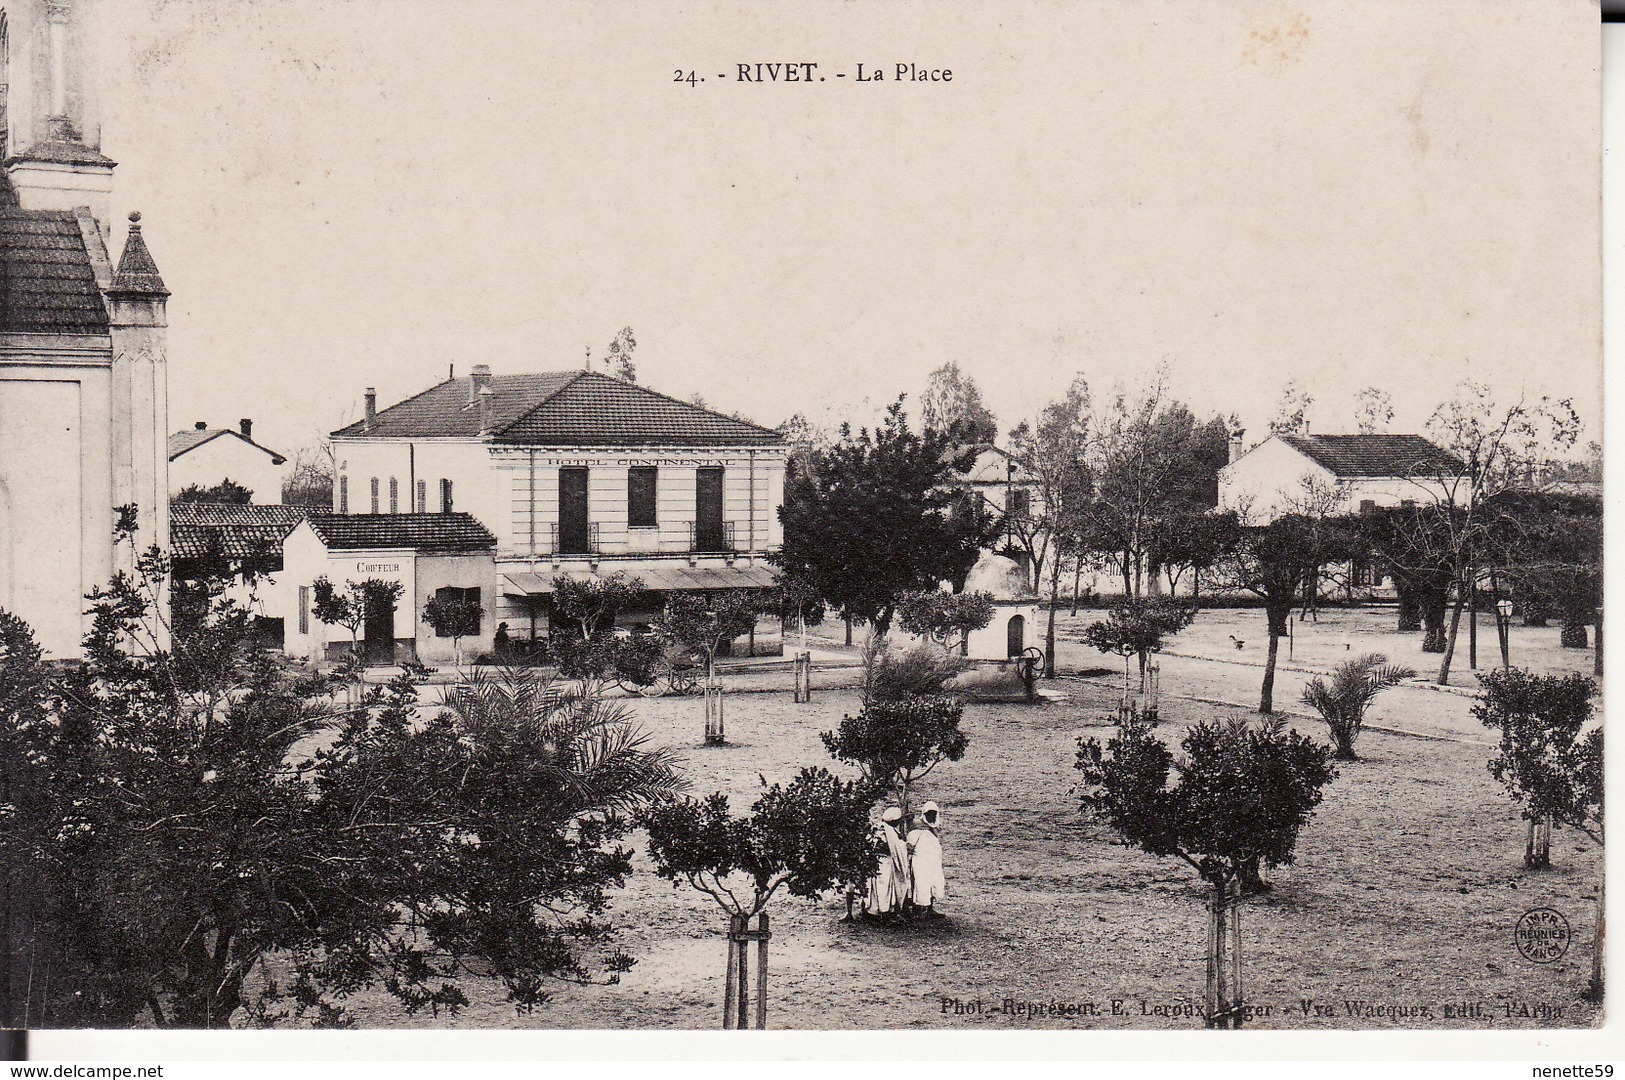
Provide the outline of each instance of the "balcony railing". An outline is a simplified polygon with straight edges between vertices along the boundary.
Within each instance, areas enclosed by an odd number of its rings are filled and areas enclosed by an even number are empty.
[[[588,523],[586,530],[585,544],[575,543],[561,548],[560,530],[557,521],[549,524],[547,553],[562,555],[587,555],[600,553],[600,531],[598,523]]]
[[[688,526],[688,550],[693,553],[729,553],[735,551],[735,532],[734,523],[730,521],[719,522],[717,528],[701,528],[700,523],[689,521]]]

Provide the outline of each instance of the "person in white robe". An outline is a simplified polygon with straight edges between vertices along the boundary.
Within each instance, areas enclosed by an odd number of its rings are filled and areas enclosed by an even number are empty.
[[[935,904],[946,898],[946,884],[939,833],[939,809],[933,801],[922,805],[917,827],[909,832],[905,843],[910,856],[912,903],[918,908],[924,908],[930,917],[942,914],[935,910]]]
[[[899,830],[903,812],[898,807],[888,807],[882,815],[882,820],[876,831],[876,869],[867,884],[864,912],[869,915],[888,917],[899,911],[910,895],[909,859],[907,845]]]

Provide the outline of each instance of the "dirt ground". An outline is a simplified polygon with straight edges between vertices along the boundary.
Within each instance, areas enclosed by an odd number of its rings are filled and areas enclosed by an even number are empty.
[[[1200,1025],[1205,925],[1202,891],[1186,865],[1124,848],[1080,813],[1072,788],[1075,741],[1081,734],[1107,738],[1117,683],[1107,679],[1056,681],[1064,699],[1039,705],[972,705],[966,709],[969,753],[928,777],[918,796],[941,803],[950,898],[943,921],[897,928],[845,923],[842,902],[779,898],[773,903],[769,1026],[782,1028],[1089,1027],[1189,1029]],[[1244,982],[1260,1028],[1535,1027],[1593,1025],[1599,1011],[1580,1000],[1589,977],[1601,851],[1577,833],[1556,832],[1551,871],[1529,873],[1521,865],[1523,829],[1512,803],[1486,773],[1487,733],[1451,711],[1428,739],[1369,730],[1359,744],[1364,760],[1344,766],[1299,842],[1297,863],[1275,873],[1273,891],[1250,902],[1243,914]],[[709,898],[656,878],[641,855],[636,875],[616,897],[613,918],[636,965],[616,986],[561,986],[551,1004],[519,1016],[495,987],[474,987],[474,1004],[456,1017],[407,1017],[382,993],[351,1000],[351,1012],[362,1026],[486,1028],[712,1028],[720,1025],[725,919]],[[803,764],[831,764],[817,737],[858,704],[853,691],[821,689],[810,706],[791,703],[786,671],[781,691],[732,694],[727,700],[728,747],[702,748],[702,704],[696,697],[637,701],[636,716],[657,742],[683,749],[697,794],[726,789],[742,809],[765,780],[785,779]],[[1258,670],[1226,662],[1168,659],[1162,729],[1171,742],[1193,721],[1237,710],[1173,695],[1212,697],[1217,674],[1234,680],[1234,696],[1256,695]],[[1573,945],[1555,962],[1536,964],[1519,955],[1513,931],[1520,916],[1536,906],[1556,909],[1573,929]],[[1466,698],[1401,687],[1389,712],[1403,714],[1445,704],[1465,712]],[[770,684],[775,675],[736,676],[735,687]],[[1321,725],[1298,719],[1300,730],[1323,739]]]

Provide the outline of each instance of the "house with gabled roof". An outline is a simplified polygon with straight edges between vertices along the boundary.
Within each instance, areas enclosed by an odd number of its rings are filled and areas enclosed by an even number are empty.
[[[275,505],[281,502],[286,456],[255,441],[252,430],[252,420],[244,417],[236,428],[216,428],[200,420],[191,428],[171,433],[167,442],[170,494],[176,495],[191,487],[213,488],[228,480],[250,490],[255,505]]]
[[[552,584],[557,576],[604,577],[619,571],[641,578],[655,606],[668,591],[761,588],[777,580],[765,558],[783,545],[778,511],[783,499],[786,447],[779,432],[586,369],[495,375],[483,364],[382,410],[372,389],[366,390],[364,418],[331,434],[336,467],[333,511],[348,518],[466,514],[492,534],[492,576],[480,600],[513,639],[546,637],[553,619]],[[649,618],[651,611],[626,613],[634,622]]]
[[[1451,498],[1460,486],[1450,482],[1464,470],[1459,459],[1422,436],[1411,434],[1274,435],[1244,453],[1240,448],[1240,432],[1233,434],[1231,462],[1219,471],[1219,508],[1236,511],[1247,524],[1264,524],[1284,514],[1298,512],[1333,514]]]

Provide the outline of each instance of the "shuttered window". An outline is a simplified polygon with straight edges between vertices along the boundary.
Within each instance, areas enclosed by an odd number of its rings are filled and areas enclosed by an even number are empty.
[[[631,528],[655,527],[657,523],[657,510],[656,506],[658,469],[654,466],[636,466],[630,468],[628,474],[628,523]]]

